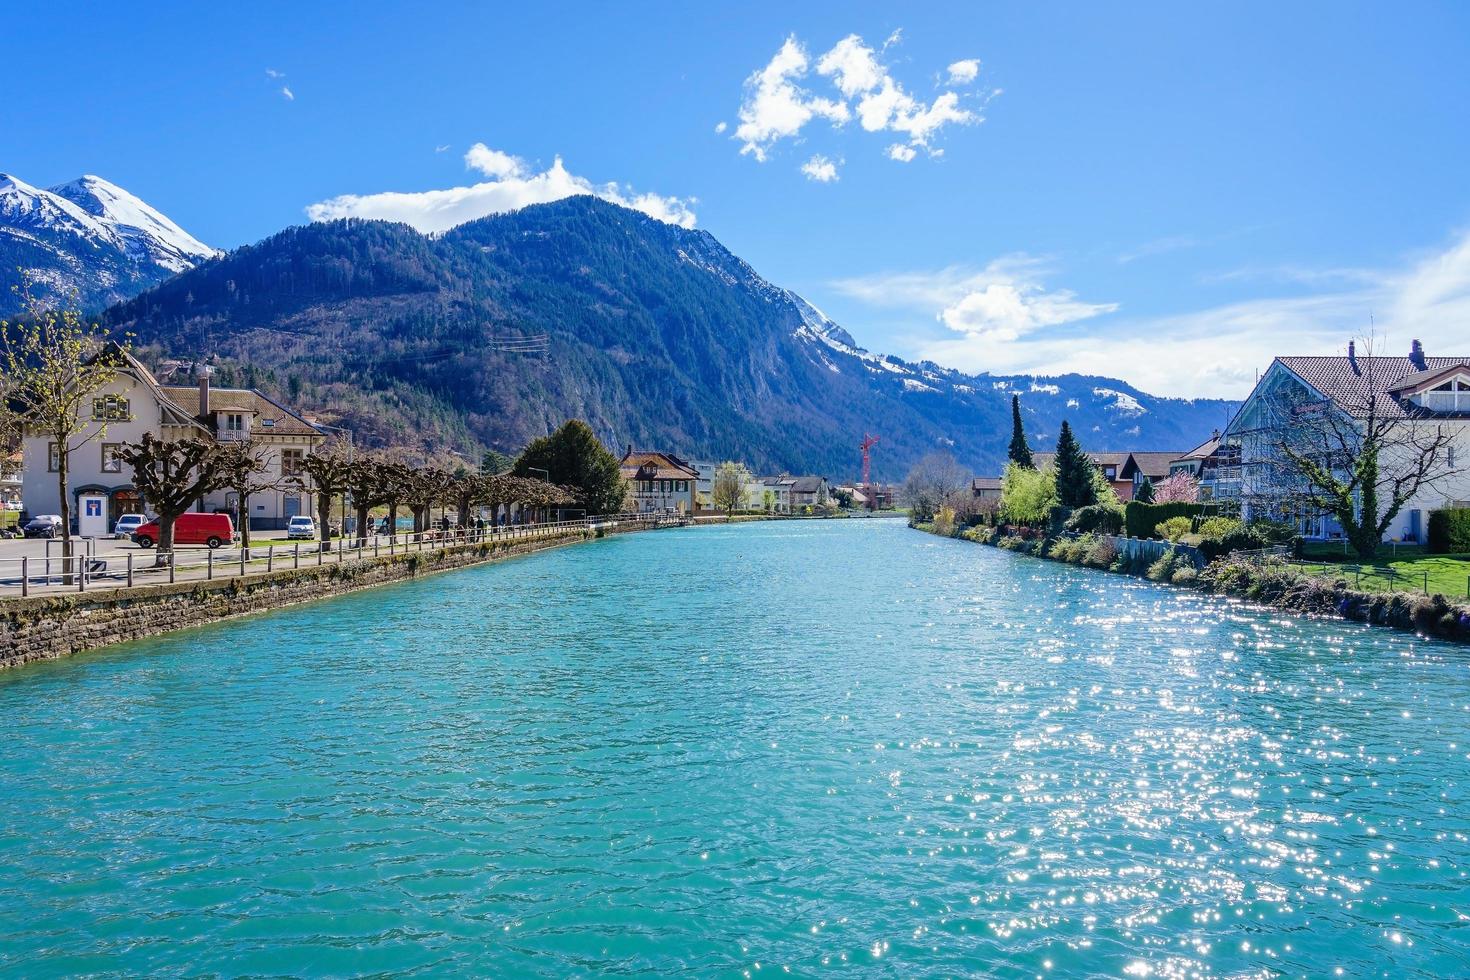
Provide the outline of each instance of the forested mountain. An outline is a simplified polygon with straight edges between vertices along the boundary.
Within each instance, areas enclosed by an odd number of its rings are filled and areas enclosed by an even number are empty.
[[[897,480],[923,452],[944,447],[978,471],[999,471],[1010,432],[1009,393],[1022,392],[1028,426],[1038,446],[1049,445],[1065,415],[1089,449],[1189,449],[1223,421],[1226,403],[1153,398],[1115,380],[1070,375],[1054,378],[976,376],[870,354],[802,299],[765,281],[706,232],[683,229],[585,195],[479,220],[432,238],[399,224],[351,220],[296,227],[186,272],[106,313],[111,326],[133,330],[146,358],[158,364],[210,355],[218,359],[217,383],[256,385],[372,443],[454,448],[472,455],[487,446],[511,452],[570,417],[584,418],[608,445],[665,448],[690,458],[744,458],[763,471],[820,472],[837,479],[856,476],[859,440],[869,431],[882,440],[874,456],[874,476]]]
[[[7,174],[0,174],[0,317],[12,315],[21,309],[21,300],[11,288],[19,282],[18,268],[30,271],[33,291],[40,299],[55,299],[75,293],[85,308],[94,309],[135,295],[140,291],[194,265],[216,253],[151,206],[108,181],[89,175],[44,191]]]

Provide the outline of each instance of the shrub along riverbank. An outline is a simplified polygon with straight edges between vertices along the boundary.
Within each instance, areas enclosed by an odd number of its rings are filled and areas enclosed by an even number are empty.
[[[1399,593],[1366,592],[1354,589],[1346,578],[1334,578],[1301,570],[1281,559],[1235,554],[1219,556],[1200,569],[1182,548],[1170,548],[1152,561],[1119,547],[1119,538],[1109,534],[1089,533],[1053,536],[1031,528],[981,526],[963,529],[943,522],[912,525],[920,530],[989,545],[1036,557],[1146,578],[1159,582],[1260,603],[1298,614],[1335,617],[1466,643],[1470,641],[1470,606],[1454,603],[1443,595],[1422,596]]]

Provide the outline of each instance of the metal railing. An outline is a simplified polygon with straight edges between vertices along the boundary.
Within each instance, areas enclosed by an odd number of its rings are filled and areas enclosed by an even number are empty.
[[[1393,593],[1398,592],[1431,595],[1430,570],[1404,572],[1385,565],[1339,563],[1335,562],[1317,562],[1295,559],[1288,563],[1315,576],[1352,581],[1355,588],[1362,590],[1366,582],[1368,590]],[[1466,575],[1465,596],[1470,599],[1470,575]]]
[[[0,559],[0,597],[128,588],[146,584],[203,581],[333,564],[342,565],[388,556],[483,544],[502,544],[604,530],[676,526],[689,523],[689,518],[659,514],[621,514],[561,521],[476,527],[453,527],[422,532],[351,534],[329,540],[277,541],[198,552],[162,551],[139,549],[98,554],[93,539],[74,539],[75,555],[52,555],[49,544],[45,555]]]

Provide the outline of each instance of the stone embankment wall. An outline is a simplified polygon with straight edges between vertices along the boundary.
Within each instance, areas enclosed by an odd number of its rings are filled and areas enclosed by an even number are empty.
[[[1177,554],[1188,558],[1196,569],[1203,569],[1207,563],[1203,555],[1198,549],[1191,546],[1154,539],[1144,539],[1113,535],[1107,535],[1125,558],[1150,564],[1162,557],[1172,549]]]
[[[91,649],[238,616],[519,555],[586,540],[589,536],[579,529],[560,536],[523,541],[466,544],[350,562],[207,581],[182,582],[84,593],[0,600],[0,670],[39,660],[55,659]]]

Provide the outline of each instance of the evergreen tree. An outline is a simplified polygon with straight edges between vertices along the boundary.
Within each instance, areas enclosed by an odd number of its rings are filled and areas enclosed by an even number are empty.
[[[1153,483],[1149,478],[1145,477],[1134,495],[1133,499],[1141,503],[1153,503],[1155,495]]]
[[[1092,476],[1093,464],[1074,437],[1068,422],[1063,420],[1056,449],[1056,484],[1059,504],[1073,509],[1094,504],[1097,498]]]
[[[578,418],[564,423],[554,434],[531,441],[511,470],[514,476],[540,478],[544,475],[547,482],[565,487],[589,515],[620,512],[626,492],[625,483],[621,476],[618,458],[605,448],[588,425]]]
[[[1013,430],[1008,452],[1008,459],[1019,466],[1030,469],[1035,469],[1032,454],[1027,444],[1022,420],[1018,395],[1013,394],[1012,401]]]

